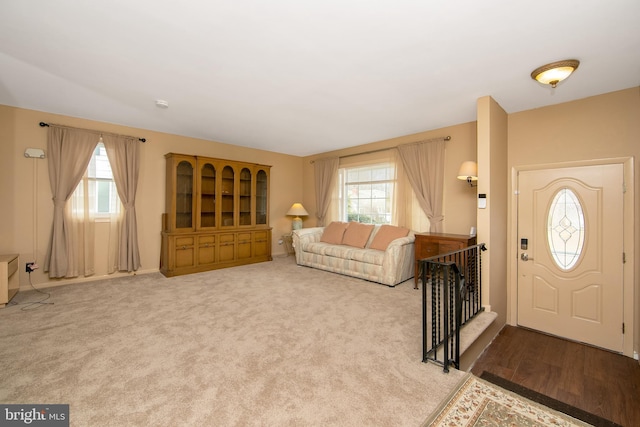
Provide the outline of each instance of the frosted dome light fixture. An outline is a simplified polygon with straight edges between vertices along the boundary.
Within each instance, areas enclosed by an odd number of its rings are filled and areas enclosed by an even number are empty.
[[[557,84],[570,76],[578,67],[580,63],[578,60],[572,59],[559,61],[544,65],[534,70],[531,74],[531,78],[543,84],[549,84],[553,88],[555,88]]]

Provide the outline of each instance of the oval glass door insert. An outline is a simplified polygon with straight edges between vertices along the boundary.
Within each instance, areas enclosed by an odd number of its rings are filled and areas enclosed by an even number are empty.
[[[556,194],[550,206],[548,214],[548,219],[547,236],[549,248],[556,265],[563,270],[568,270],[575,266],[583,250],[585,237],[584,218],[584,214],[582,206],[576,194],[570,188],[562,188]]]

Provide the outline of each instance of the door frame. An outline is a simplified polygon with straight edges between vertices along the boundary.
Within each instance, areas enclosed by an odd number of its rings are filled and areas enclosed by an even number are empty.
[[[626,190],[623,196],[623,246],[626,257],[626,262],[623,266],[623,319],[625,326],[625,332],[623,338],[623,355],[630,357],[637,357],[635,337],[635,320],[636,292],[634,279],[635,271],[635,242],[639,230],[634,229],[635,208],[634,159],[630,157],[586,160],[579,161],[513,166],[511,170],[511,177],[509,185],[510,212],[508,223],[508,248],[509,260],[507,264],[507,274],[509,279],[507,289],[508,308],[507,313],[507,323],[513,326],[517,326],[517,310],[518,296],[517,292],[518,266],[518,244],[517,240],[518,220],[518,172],[525,171],[616,164],[622,164]],[[640,319],[640,307],[637,314]]]

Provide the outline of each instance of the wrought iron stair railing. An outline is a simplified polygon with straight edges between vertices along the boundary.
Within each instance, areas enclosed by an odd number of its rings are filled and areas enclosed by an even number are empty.
[[[460,365],[460,328],[483,310],[481,303],[481,252],[486,250],[485,244],[481,243],[464,249],[420,260],[420,277],[422,281],[423,341],[423,362],[431,361],[443,366],[443,371],[448,372],[451,365],[458,369]]]

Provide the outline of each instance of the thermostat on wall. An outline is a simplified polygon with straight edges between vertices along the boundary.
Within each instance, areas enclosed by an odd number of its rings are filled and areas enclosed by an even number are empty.
[[[480,194],[478,194],[478,208],[480,209],[484,209],[487,207],[487,203],[486,194],[482,193]]]

